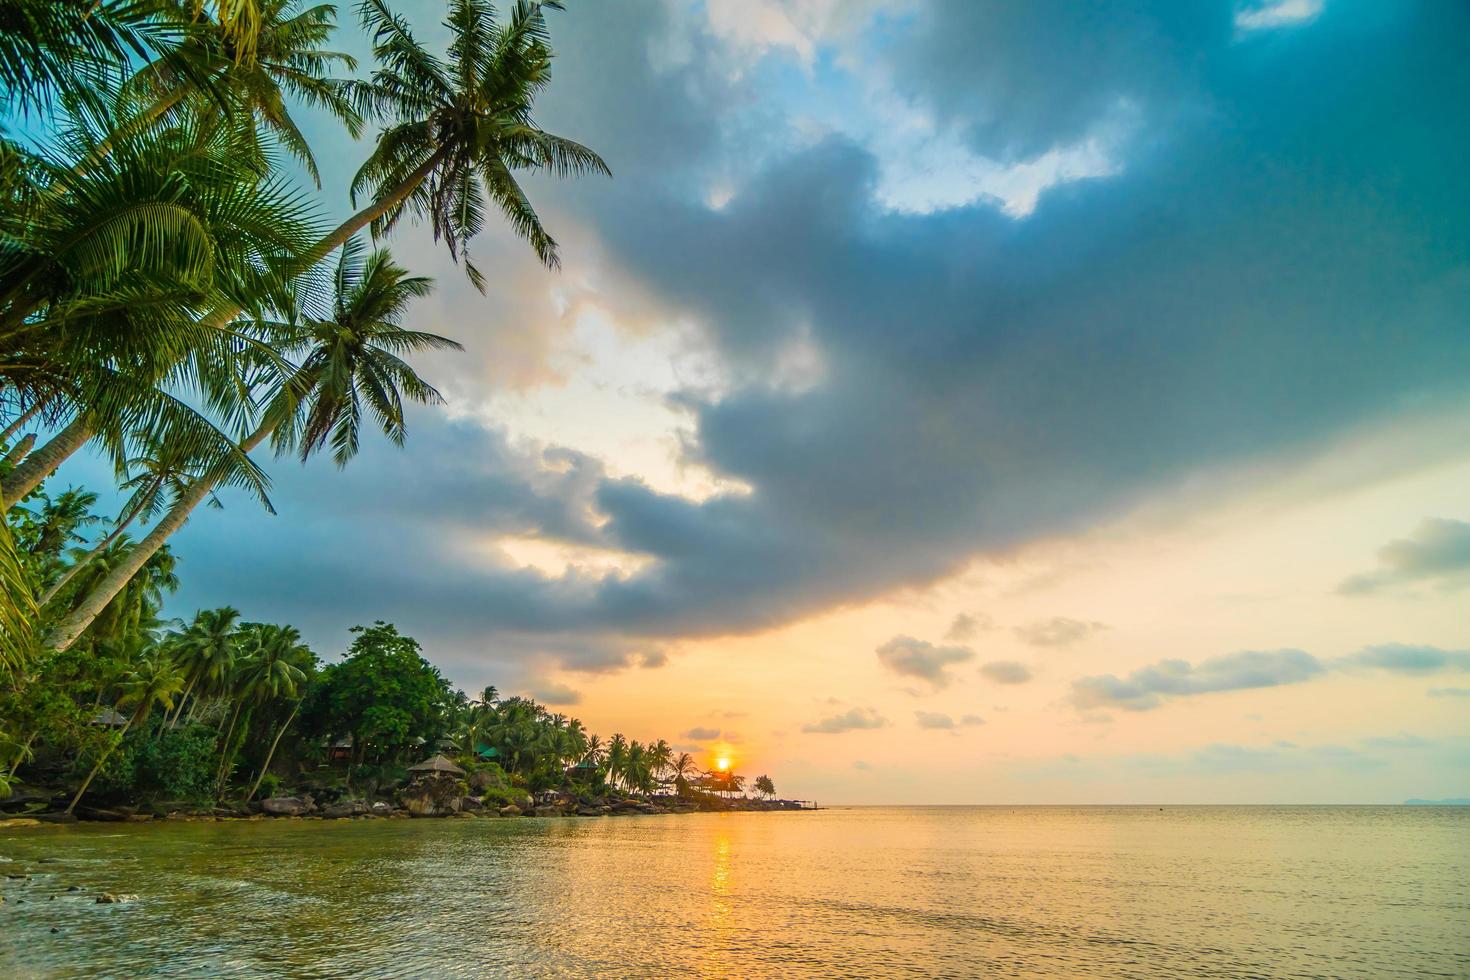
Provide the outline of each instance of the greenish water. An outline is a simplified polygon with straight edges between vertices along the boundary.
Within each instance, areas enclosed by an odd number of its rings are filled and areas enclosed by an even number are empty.
[[[1366,977],[1470,976],[1470,808],[868,808],[817,812],[566,819],[100,825],[0,831],[4,872],[32,872],[30,880],[4,880],[0,924],[0,977],[204,977],[753,976]],[[101,890],[138,893],[135,903],[98,906],[91,897]]]

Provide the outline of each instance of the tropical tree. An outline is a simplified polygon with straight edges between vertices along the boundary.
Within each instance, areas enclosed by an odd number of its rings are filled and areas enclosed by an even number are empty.
[[[697,766],[692,756],[686,752],[680,752],[670,763],[669,769],[674,779],[676,792],[682,796],[687,794],[691,776],[697,773]]]
[[[170,721],[176,721],[191,695],[201,697],[223,692],[226,681],[233,676],[237,651],[236,630],[240,614],[238,610],[231,607],[221,607],[216,609],[198,611],[189,627],[170,644],[170,651],[187,680],[183,694]]]
[[[183,686],[183,678],[176,665],[165,656],[151,655],[142,661],[123,681],[117,703],[119,707],[134,705],[134,710],[120,731],[111,737],[66,809],[66,813],[72,813],[80,800],[108,758],[133,726],[148,714],[156,704],[166,710],[171,707],[173,697]]]
[[[775,787],[770,777],[764,774],[757,777],[754,783],[754,789],[768,799],[775,796]]]
[[[412,299],[429,294],[431,279],[411,276],[384,251],[374,251],[364,259],[362,247],[354,242],[343,249],[334,275],[335,297],[328,310],[320,310],[305,297],[293,322],[271,325],[282,351],[301,353],[300,363],[277,380],[258,427],[239,447],[247,453],[271,437],[278,452],[295,445],[303,459],[330,441],[337,465],[343,465],[356,453],[365,409],[387,437],[398,445],[405,439],[404,398],[431,405],[442,400],[436,390],[420,378],[399,355],[430,349],[460,349],[457,343],[434,334],[404,329],[400,324]],[[206,475],[191,481],[126,562],[113,569],[53,631],[47,643],[55,649],[66,649],[155,549],[159,548],[213,489],[214,481]]]
[[[247,629],[250,636],[241,686],[257,703],[284,700],[293,702],[293,708],[285,721],[279,726],[247,799],[253,797],[273,757],[281,736],[299,712],[301,688],[315,657],[302,641],[299,633],[294,627],[265,624],[251,624]],[[228,778],[234,756],[231,752],[230,763],[223,764],[218,780],[221,790]]]
[[[483,277],[463,253],[468,242],[482,229],[487,206],[495,206],[549,267],[558,265],[557,248],[514,176],[518,170],[544,171],[560,177],[611,172],[602,159],[588,147],[541,130],[533,120],[534,99],[550,82],[552,54],[543,10],[561,3],[517,0],[505,24],[500,23],[490,0],[450,0],[446,25],[450,32],[447,63],[424,49],[404,19],[383,0],[362,0],[358,9],[364,25],[373,35],[376,69],[368,81],[351,83],[348,91],[363,114],[386,123],[375,150],[353,179],[352,194],[371,191],[372,201],[323,239],[308,258],[323,256],[369,226],[377,237],[389,231],[406,212],[426,219],[456,258],[463,257],[471,280],[483,290]]]
[[[257,0],[259,17],[252,57],[244,57],[235,37],[223,23],[204,17],[169,58],[156,59],[137,72],[125,88],[126,97],[138,107],[120,128],[131,133],[154,125],[187,101],[202,103],[197,109],[223,108],[256,119],[262,128],[301,163],[320,187],[315,157],[286,105],[288,96],[339,120],[354,138],[361,132],[363,120],[346,96],[346,81],[332,75],[338,69],[353,71],[357,62],[349,55],[324,48],[335,27],[336,6],[327,3],[304,7],[296,0]]]

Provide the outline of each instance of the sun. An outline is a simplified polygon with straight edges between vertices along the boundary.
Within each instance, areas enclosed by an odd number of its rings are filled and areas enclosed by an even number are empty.
[[[729,769],[730,765],[730,758],[721,756],[716,761],[716,766],[718,770],[725,771]]]

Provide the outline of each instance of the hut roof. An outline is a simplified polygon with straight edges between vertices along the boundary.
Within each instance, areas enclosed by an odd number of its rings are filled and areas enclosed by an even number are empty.
[[[127,717],[118,712],[113,708],[109,707],[102,710],[93,718],[91,723],[98,726],[119,727],[126,725],[128,721]]]
[[[442,755],[436,755],[409,768],[409,772],[439,772],[463,775],[465,771],[446,758]]]

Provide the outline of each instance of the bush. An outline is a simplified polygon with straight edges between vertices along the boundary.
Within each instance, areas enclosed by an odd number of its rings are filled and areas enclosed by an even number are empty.
[[[217,758],[215,732],[206,726],[195,725],[184,729],[167,730],[160,734],[143,738],[133,750],[135,761],[134,786],[142,794],[180,800],[207,800],[213,798]]]
[[[268,799],[279,795],[282,780],[275,773],[267,772],[260,780],[259,788],[256,794],[257,799]]]

